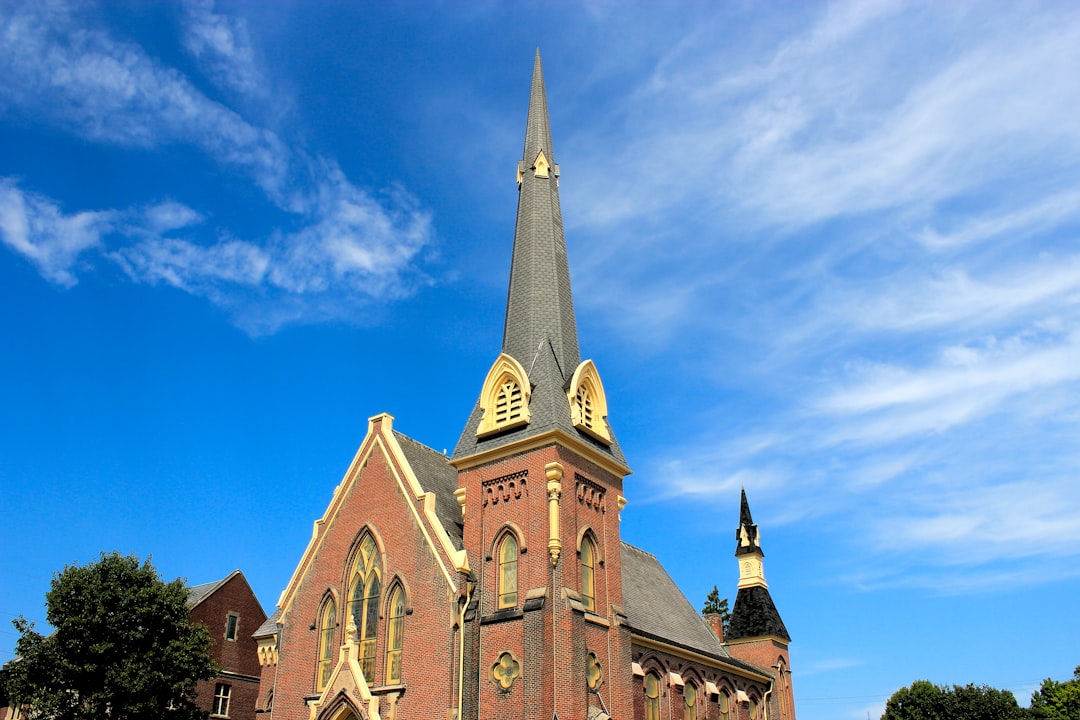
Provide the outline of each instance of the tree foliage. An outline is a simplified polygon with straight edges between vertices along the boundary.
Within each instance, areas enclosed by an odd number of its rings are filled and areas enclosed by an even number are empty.
[[[47,622],[56,630],[45,637],[34,630],[33,624],[21,617],[13,623],[21,636],[16,645],[17,660],[8,665],[4,680],[4,692],[11,700],[27,707],[27,717],[61,720],[139,720],[161,718],[184,720],[203,716],[193,703],[196,682],[213,678],[218,673],[210,654],[212,642],[207,629],[189,623],[186,588],[180,579],[165,584],[149,561],[141,563],[133,556],[125,556],[103,553],[99,561],[82,566],[70,566],[55,575],[46,596]]]
[[[1048,678],[1043,681],[1039,690],[1032,694],[1030,709],[1031,717],[1038,720],[1080,720],[1080,665],[1074,671],[1073,679],[1062,682],[1058,682]]]
[[[713,588],[708,594],[705,603],[701,611],[703,615],[713,614],[717,614],[721,617],[723,632],[727,635],[730,617],[730,613],[727,598],[720,599],[717,586],[715,584]]]
[[[892,695],[887,702],[882,720],[1019,720],[1026,717],[1026,711],[1020,708],[1012,692],[971,684],[959,686],[934,685],[927,680],[915,681],[910,687],[902,688]]]

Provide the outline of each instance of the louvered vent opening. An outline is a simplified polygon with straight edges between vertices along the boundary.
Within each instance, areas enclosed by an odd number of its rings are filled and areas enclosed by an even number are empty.
[[[523,405],[521,388],[516,382],[510,381],[502,384],[496,400],[495,411],[495,424],[499,425],[519,420],[522,416]]]
[[[593,428],[593,404],[588,390],[584,384],[577,389],[576,401],[579,418],[581,423],[589,428]]]

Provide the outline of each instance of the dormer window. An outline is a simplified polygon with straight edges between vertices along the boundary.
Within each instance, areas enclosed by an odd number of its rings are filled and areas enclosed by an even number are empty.
[[[592,361],[586,360],[580,364],[573,374],[567,390],[567,398],[570,405],[572,421],[575,427],[605,444],[610,444],[612,440],[608,427],[606,398],[600,378]]]
[[[477,430],[477,437],[484,437],[527,424],[530,418],[529,407],[531,388],[525,370],[517,360],[503,352],[489,371],[481,393],[480,403],[483,414]]]

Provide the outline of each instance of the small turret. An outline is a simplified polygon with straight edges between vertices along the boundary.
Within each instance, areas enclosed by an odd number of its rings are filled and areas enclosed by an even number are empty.
[[[741,495],[740,524],[736,534],[737,545],[735,555],[739,562],[739,576],[738,591],[725,639],[730,642],[745,638],[772,637],[788,642],[790,637],[769,593],[763,570],[763,553],[760,543],[760,535],[757,525],[753,522],[744,488]]]

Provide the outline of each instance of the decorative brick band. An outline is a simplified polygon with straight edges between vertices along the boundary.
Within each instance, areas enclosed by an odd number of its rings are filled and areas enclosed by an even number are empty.
[[[505,476],[482,482],[483,506],[498,504],[500,502],[509,502],[513,499],[519,499],[523,496],[528,496],[527,485],[528,469]]]
[[[598,484],[575,472],[576,490],[576,495],[578,502],[595,509],[602,513],[606,512],[606,501],[605,503],[606,490]]]

